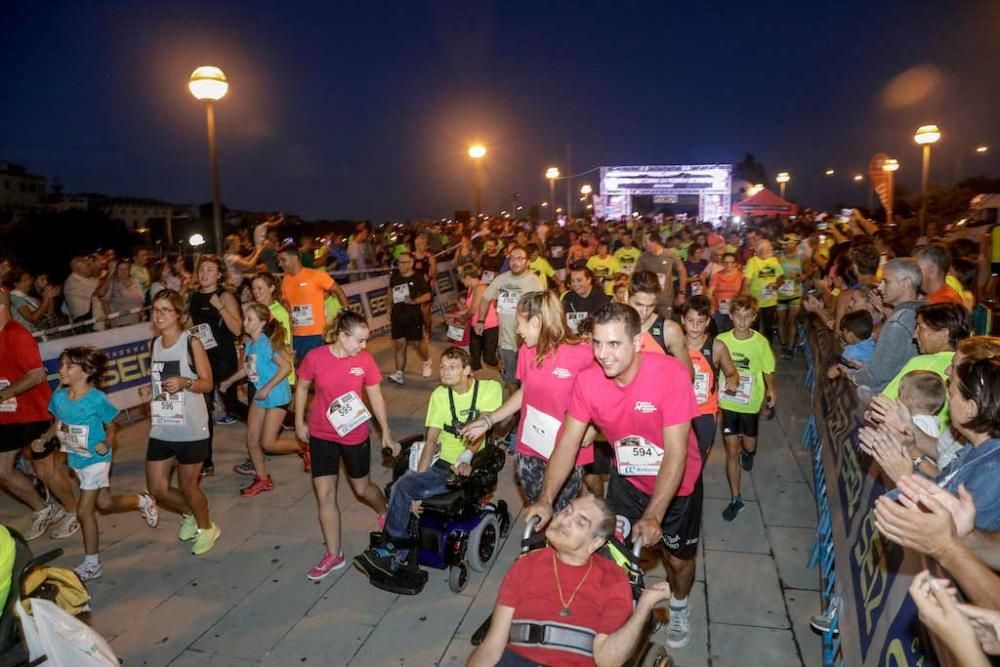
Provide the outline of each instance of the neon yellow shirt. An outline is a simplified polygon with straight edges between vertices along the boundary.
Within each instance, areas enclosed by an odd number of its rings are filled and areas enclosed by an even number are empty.
[[[760,412],[766,395],[765,374],[772,374],[775,370],[775,358],[770,345],[765,337],[755,330],[750,337],[742,340],[735,337],[735,333],[731,330],[721,334],[716,338],[725,344],[740,376],[740,389],[734,396],[725,392],[725,376],[720,377],[719,404],[722,409],[734,412],[753,414]]]
[[[538,277],[542,283],[543,289],[547,289],[549,279],[555,275],[555,271],[549,262],[543,257],[540,256],[529,263],[529,269],[533,271]]]
[[[636,247],[621,247],[614,252],[613,257],[618,261],[622,271],[627,273],[631,273],[642,252]]]
[[[462,439],[444,430],[446,425],[450,428],[454,419],[450,408],[448,387],[442,385],[437,387],[432,393],[428,407],[425,423],[426,427],[440,430],[438,440],[440,447],[440,458],[450,464],[454,464],[458,457],[465,448],[465,444]],[[500,407],[503,401],[503,389],[501,384],[494,380],[479,380],[479,385],[475,408],[476,412],[472,414],[472,397],[475,392],[472,386],[464,395],[453,391],[453,398],[455,406],[455,415],[459,422],[466,422],[478,417],[483,412],[491,412]]]
[[[777,288],[773,286],[778,277],[784,277],[784,271],[779,260],[773,256],[764,259],[754,256],[748,261],[744,269],[744,276],[749,282],[749,292],[758,302],[759,308],[768,307],[777,305]]]
[[[614,256],[609,255],[604,258],[595,255],[590,257],[587,262],[587,266],[593,273],[597,277],[602,279],[605,293],[613,296],[614,276],[622,270],[619,262]]]

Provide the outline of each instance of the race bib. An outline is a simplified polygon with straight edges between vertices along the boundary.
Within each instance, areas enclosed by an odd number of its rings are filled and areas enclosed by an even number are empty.
[[[328,407],[326,415],[329,422],[340,437],[345,436],[369,420],[372,416],[357,393],[352,390],[335,399]]]
[[[301,305],[292,305],[291,318],[293,326],[310,326],[316,323],[315,322],[312,305],[308,304],[303,304]]]
[[[627,274],[625,275],[630,275],[634,272],[635,268],[634,264],[622,264],[620,268],[621,268],[621,272]]]
[[[549,459],[556,443],[556,437],[561,424],[560,420],[528,405],[522,430],[522,442],[547,460]]]
[[[161,394],[160,396],[151,401],[151,421],[154,426],[179,426],[185,424],[184,413],[184,403],[182,394]]]
[[[752,375],[739,373],[740,381],[736,392],[732,394],[726,392],[725,397],[727,401],[743,405],[749,405],[750,401],[750,397],[752,392],[754,379]]]
[[[795,296],[796,286],[795,281],[787,280],[778,288],[778,295],[784,297],[791,297]]]
[[[397,285],[392,288],[392,296],[394,304],[405,303],[410,299],[410,287],[408,283],[403,283]]]
[[[255,384],[259,382],[259,374],[257,370],[256,359],[256,355],[248,354],[244,358],[244,366],[247,377],[251,383]]]
[[[763,286],[761,291],[760,301],[768,301],[776,299],[776,291],[773,284],[768,284]]]
[[[452,325],[448,325],[447,336],[451,341],[459,342],[463,340],[465,335],[465,328]]]
[[[625,476],[657,476],[661,465],[664,450],[641,436],[633,435],[620,439],[614,443],[618,474]]]
[[[14,413],[17,409],[17,399],[15,396],[0,403],[0,412],[9,413]],[[9,380],[5,378],[0,378],[0,390],[10,386],[11,384]]]
[[[73,425],[60,422],[56,434],[61,446],[61,451],[76,454],[80,456],[89,458],[92,456],[88,448],[89,434],[89,426],[85,425]]]
[[[695,371],[694,387],[697,403],[701,405],[705,404],[708,400],[709,396],[710,382],[710,374],[702,371]]]
[[[216,348],[218,345],[211,328],[209,324],[205,323],[201,323],[196,325],[189,330],[189,333],[199,339],[206,351]]]
[[[496,310],[499,314],[511,315],[515,314],[517,305],[520,295],[517,291],[506,289],[502,289],[498,291]]]
[[[490,284],[494,279],[496,274],[492,271],[483,271],[481,275],[481,282],[485,284]]]
[[[697,281],[690,283],[691,295],[696,296],[701,295],[703,290],[702,285],[700,281]]]
[[[566,315],[567,323],[569,327],[574,333],[578,333],[578,329],[581,322],[589,316],[589,312],[567,312]]]

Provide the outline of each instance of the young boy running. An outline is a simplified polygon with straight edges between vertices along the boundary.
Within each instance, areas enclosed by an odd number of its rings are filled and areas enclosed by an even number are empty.
[[[776,400],[776,391],[774,379],[775,359],[768,340],[760,333],[750,328],[757,315],[757,303],[752,297],[738,296],[731,301],[731,313],[734,329],[719,335],[717,339],[726,344],[740,377],[739,385],[735,393],[724,391],[719,394],[726,458],[726,470],[731,492],[731,502],[721,514],[726,521],[733,521],[744,506],[741,496],[741,468],[749,472],[753,468],[760,412],[765,400],[768,408],[773,410]]]

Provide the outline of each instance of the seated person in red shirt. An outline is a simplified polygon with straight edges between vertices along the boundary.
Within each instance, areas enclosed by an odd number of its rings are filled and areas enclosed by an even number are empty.
[[[514,563],[501,584],[489,631],[483,642],[470,657],[468,666],[500,665],[507,667],[610,665],[622,665],[633,654],[654,606],[671,596],[669,584],[660,582],[645,590],[633,612],[631,587],[625,569],[596,553],[615,530],[615,517],[604,500],[588,494],[577,498],[554,516],[544,532],[549,546],[526,553]]]

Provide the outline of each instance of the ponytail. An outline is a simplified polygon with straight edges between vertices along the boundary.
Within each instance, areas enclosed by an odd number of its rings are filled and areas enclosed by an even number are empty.
[[[288,344],[288,339],[287,330],[282,322],[274,318],[269,308],[259,303],[255,302],[245,305],[246,309],[253,311],[259,320],[264,323],[262,331],[269,341],[273,352],[283,356],[290,361],[294,359],[292,352]]]
[[[346,308],[340,311],[335,318],[328,323],[326,328],[323,333],[325,343],[333,343],[341,333],[352,334],[358,327],[368,328],[368,322],[364,316]]]
[[[551,290],[526,293],[520,298],[517,305],[517,313],[527,319],[538,317],[541,325],[536,350],[536,365],[541,366],[549,355],[554,353],[561,344],[577,344],[579,340],[569,327],[566,320],[562,303],[558,296]]]

